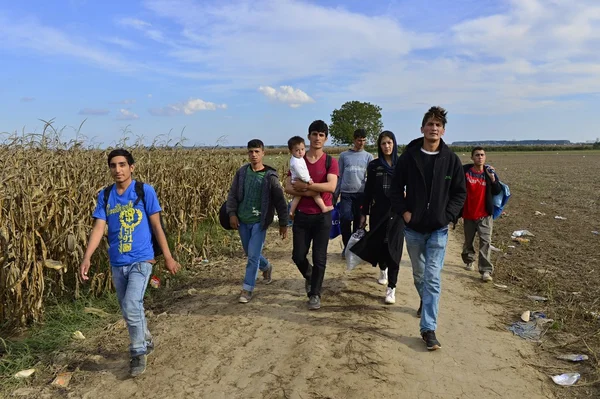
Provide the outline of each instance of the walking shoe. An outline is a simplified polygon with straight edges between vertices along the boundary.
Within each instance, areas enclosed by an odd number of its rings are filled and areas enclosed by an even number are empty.
[[[146,351],[146,355],[149,355],[154,351],[155,347],[153,340],[149,340],[151,341],[147,341]]]
[[[464,270],[470,271],[474,271],[474,266],[473,262],[469,262],[471,263],[466,264],[464,268],[466,269]]]
[[[394,304],[395,302],[395,288],[389,288],[389,286],[386,290],[385,303],[388,304]]]
[[[420,304],[416,314],[419,319],[421,317],[422,309],[422,301],[420,301]]]
[[[381,270],[380,273],[378,280],[378,283],[381,285],[386,285],[388,282],[388,269],[386,268],[385,270]]]
[[[493,279],[490,272],[484,272],[482,275],[482,281],[487,282],[491,282]]]
[[[428,330],[421,333],[422,337],[422,338],[425,342],[428,350],[433,351],[441,348],[441,344],[440,343],[437,339],[435,333],[436,332],[432,330]]]
[[[248,303],[252,298],[252,293],[251,291],[243,290],[242,289],[241,294],[238,300],[239,303]]]
[[[316,310],[320,309],[321,305],[320,297],[316,295],[314,295],[310,297],[308,305],[308,309],[311,310]]]
[[[270,263],[269,266],[267,270],[262,271],[263,277],[265,284],[271,284],[272,280],[272,273],[273,267]]]
[[[144,373],[146,369],[147,359],[146,355],[138,355],[140,356],[135,356],[131,357],[130,362],[130,368],[129,372],[130,376],[135,378],[136,377]]]
[[[309,295],[311,290],[311,281],[309,279],[305,279],[305,290],[307,295]]]

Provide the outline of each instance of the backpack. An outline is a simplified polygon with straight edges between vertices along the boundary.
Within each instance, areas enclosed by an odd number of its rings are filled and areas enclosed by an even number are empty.
[[[134,188],[137,198],[133,205],[135,207],[139,202],[141,200],[144,206],[144,211],[146,207],[144,187],[144,183],[136,180]],[[162,255],[162,250],[150,226],[150,230],[154,255],[156,257]],[[103,195],[106,208],[108,211],[108,201],[111,191],[115,184],[114,183],[103,189]],[[165,231],[162,215],[160,212],[160,223],[166,238],[166,229]]]

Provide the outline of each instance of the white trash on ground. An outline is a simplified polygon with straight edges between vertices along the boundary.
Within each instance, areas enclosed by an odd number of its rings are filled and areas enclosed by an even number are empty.
[[[553,381],[558,385],[565,386],[570,386],[576,383],[580,378],[580,374],[578,373],[565,373],[560,375],[552,376]]]
[[[587,355],[581,354],[568,354],[566,355],[561,355],[557,356],[557,359],[563,360],[567,360],[573,362],[578,362],[582,361],[587,360],[589,359]]]
[[[31,376],[35,371],[36,370],[32,368],[32,369],[21,370],[14,375],[14,378],[26,378]]]
[[[565,220],[568,218],[560,216],[555,216],[554,219],[559,220]]]
[[[512,237],[523,237],[528,236],[532,237],[535,235],[533,234],[527,230],[517,230],[512,233]]]

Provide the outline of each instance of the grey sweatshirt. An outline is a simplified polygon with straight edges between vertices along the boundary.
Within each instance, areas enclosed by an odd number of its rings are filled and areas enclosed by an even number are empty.
[[[372,154],[364,150],[356,151],[352,149],[341,153],[338,161],[339,165],[339,173],[338,188],[336,189],[336,193],[362,193],[365,187],[368,164],[374,159]]]

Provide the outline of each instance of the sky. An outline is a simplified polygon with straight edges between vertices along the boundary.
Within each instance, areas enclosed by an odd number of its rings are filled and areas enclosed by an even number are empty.
[[[251,138],[260,138],[268,145],[284,144],[292,135],[306,135],[308,126],[314,119],[330,120],[331,112],[347,101],[365,101],[381,106],[385,129],[394,131],[400,144],[419,136],[422,116],[432,104],[448,109],[445,141],[482,140],[565,139],[577,142],[596,140],[600,132],[588,124],[600,105],[600,2],[596,0],[372,0],[127,0],[53,0],[0,1],[0,133],[41,133],[46,120],[67,140],[77,138],[98,146],[113,145],[123,139],[176,143],[185,137],[184,145],[245,145]]]

